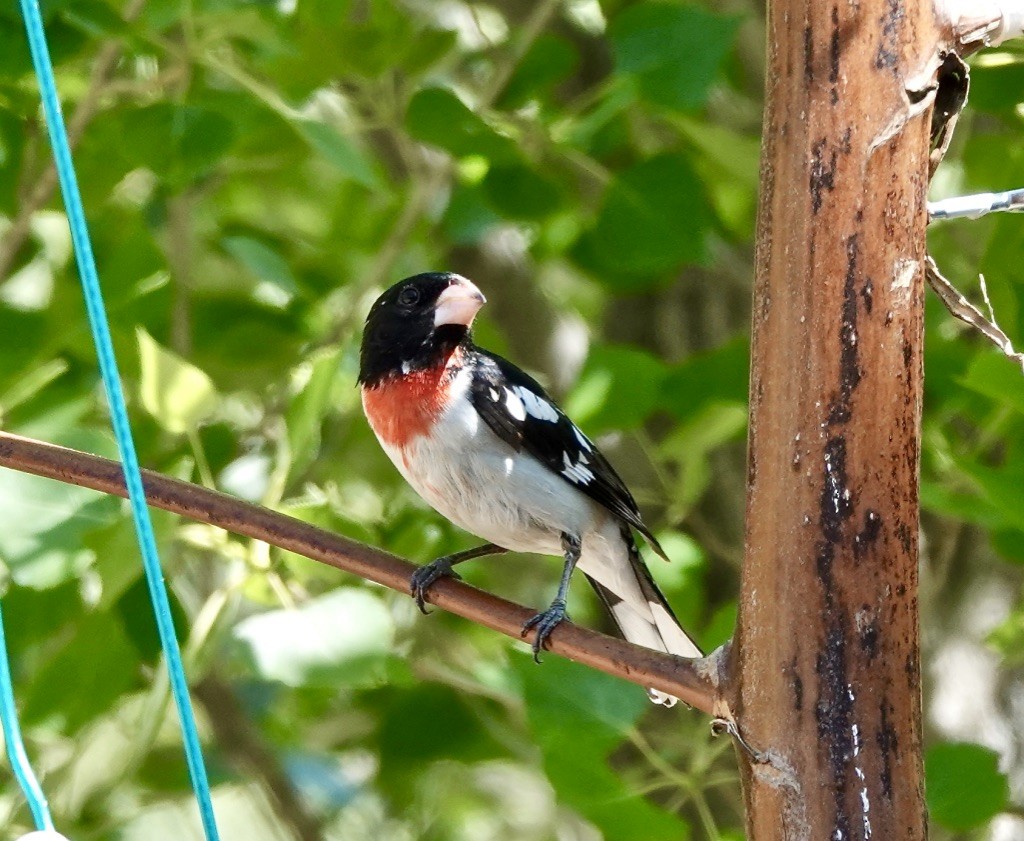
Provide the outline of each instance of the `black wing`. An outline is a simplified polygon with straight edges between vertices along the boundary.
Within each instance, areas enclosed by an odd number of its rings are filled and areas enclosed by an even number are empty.
[[[471,397],[474,407],[492,431],[516,450],[525,450],[570,484],[606,508],[641,533],[659,555],[666,557],[660,545],[642,521],[635,500],[621,479],[593,442],[565,415],[537,381],[502,357],[476,349]]]

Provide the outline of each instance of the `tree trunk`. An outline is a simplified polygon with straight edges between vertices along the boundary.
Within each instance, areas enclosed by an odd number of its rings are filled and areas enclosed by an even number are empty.
[[[918,472],[922,374],[923,296],[929,133],[939,39],[930,0],[861,0],[857,3],[774,0],[768,11],[769,57],[754,307],[746,551],[738,629],[732,651],[734,676],[730,706],[746,741],[763,756],[746,762],[743,775],[749,839],[922,839],[926,835],[921,758],[921,715],[918,616]]]

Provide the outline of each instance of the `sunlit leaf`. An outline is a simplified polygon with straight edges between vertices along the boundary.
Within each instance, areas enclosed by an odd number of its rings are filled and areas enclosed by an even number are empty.
[[[640,424],[655,408],[667,370],[663,363],[647,352],[627,347],[599,346],[592,351],[577,382],[565,403],[566,412],[589,433],[595,435],[611,429],[630,429]]]
[[[225,250],[241,263],[254,275],[269,285],[269,289],[259,298],[265,302],[283,306],[291,301],[298,289],[296,281],[287,261],[273,248],[261,240],[249,236],[233,235],[224,238],[221,243]]]
[[[234,627],[234,636],[244,647],[261,677],[291,686],[319,685],[335,686],[373,680],[391,647],[395,632],[393,620],[381,600],[365,590],[354,588],[341,588],[309,601],[298,608],[273,610],[247,618]]]
[[[961,384],[972,390],[989,397],[1024,414],[1024,375],[1019,364],[994,351],[985,351],[975,356],[967,372],[960,380]]]
[[[140,327],[136,330],[141,366],[140,395],[143,406],[165,430],[175,434],[180,434],[197,427],[216,407],[218,399],[213,383],[204,372],[162,347]]]
[[[517,156],[515,145],[511,139],[498,133],[468,107],[451,91],[440,88],[426,88],[417,92],[411,100],[406,116],[406,125],[411,135],[418,140],[444,149],[455,156],[480,155],[495,162],[506,162],[514,160]]]
[[[314,149],[342,173],[356,182],[370,189],[380,188],[380,181],[370,160],[355,144],[334,128],[324,123],[311,120],[305,120],[298,123],[299,132],[310,145]]]

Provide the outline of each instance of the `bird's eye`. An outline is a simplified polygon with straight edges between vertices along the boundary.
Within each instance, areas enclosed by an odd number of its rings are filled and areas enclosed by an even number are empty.
[[[399,293],[398,302],[404,306],[412,306],[419,302],[420,294],[417,288],[413,286],[407,286]]]

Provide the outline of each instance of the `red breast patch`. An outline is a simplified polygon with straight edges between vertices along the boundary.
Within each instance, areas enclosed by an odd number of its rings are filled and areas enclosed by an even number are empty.
[[[415,438],[429,433],[435,421],[444,410],[451,381],[458,369],[450,363],[429,369],[413,372],[383,381],[375,387],[362,387],[362,400],[365,413],[371,426],[379,438],[389,445],[402,448]]]

